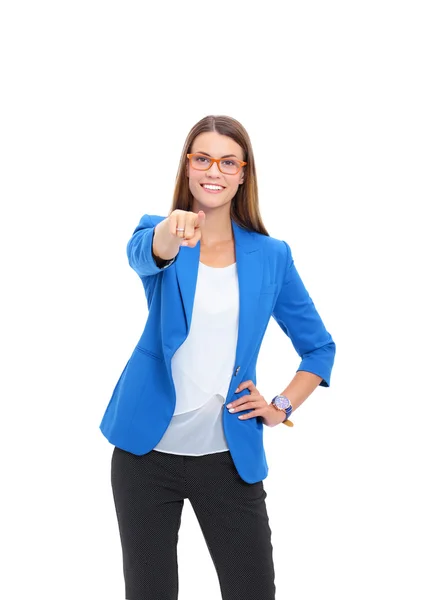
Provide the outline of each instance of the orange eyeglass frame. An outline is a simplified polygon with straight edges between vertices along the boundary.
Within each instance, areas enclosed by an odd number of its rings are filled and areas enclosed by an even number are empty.
[[[196,170],[209,170],[214,162],[216,162],[219,170],[223,173],[223,172],[220,167],[220,162],[223,160],[227,160],[227,157],[223,158],[218,158],[218,159],[207,156],[203,154],[197,153],[190,153],[192,154],[187,154],[187,158],[190,159],[194,156],[200,156],[207,159],[211,161],[210,165],[205,169],[197,169],[197,168],[193,166]],[[241,169],[241,168],[247,164],[247,162],[238,160],[239,159],[233,158],[234,161],[239,163],[240,165],[240,169],[236,172],[238,173]]]

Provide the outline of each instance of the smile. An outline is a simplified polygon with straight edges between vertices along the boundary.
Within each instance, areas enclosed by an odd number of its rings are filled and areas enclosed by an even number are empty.
[[[213,192],[216,193],[221,192],[224,188],[221,186],[213,184],[201,184],[201,187],[205,190],[209,192]]]

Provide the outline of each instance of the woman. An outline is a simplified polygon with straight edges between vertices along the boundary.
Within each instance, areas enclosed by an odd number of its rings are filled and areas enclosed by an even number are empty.
[[[270,237],[260,218],[255,164],[248,134],[240,123],[226,116],[208,116],[196,124],[188,134],[180,162],[172,207],[167,218],[144,214],[127,245],[129,264],[141,278],[150,310],[145,328],[118,381],[100,426],[104,435],[115,446],[112,457],[111,479],[122,547],[126,595],[129,600],[176,600],[178,596],[177,541],[184,499],[191,501],[217,572],[223,600],[271,600],[275,598],[275,580],[270,529],[266,509],[263,479],[269,474],[263,444],[263,426],[292,425],[289,415],[320,385],[328,388],[336,346],[323,324],[294,266],[288,243]],[[256,361],[271,314],[291,340],[302,361],[290,384],[268,403],[256,387]],[[287,515],[292,507],[287,503],[279,509]]]

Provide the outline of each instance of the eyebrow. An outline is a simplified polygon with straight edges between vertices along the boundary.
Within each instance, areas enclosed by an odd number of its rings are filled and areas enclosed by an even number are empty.
[[[236,155],[232,154],[228,154],[221,157],[219,158],[225,158],[232,157],[239,158]],[[208,155],[210,154],[202,151],[198,151],[200,152],[195,152],[195,154],[201,154],[205,155],[209,157],[211,157],[211,155]]]

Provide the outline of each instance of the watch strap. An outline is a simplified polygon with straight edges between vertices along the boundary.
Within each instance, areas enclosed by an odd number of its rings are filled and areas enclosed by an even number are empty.
[[[273,398],[271,402],[277,410],[286,412],[286,416],[283,422],[282,423],[286,425],[286,426],[293,427],[293,423],[289,418],[292,412],[293,412],[293,408],[290,403],[290,401],[287,397],[280,394]],[[276,398],[280,397],[284,398],[289,402],[289,406],[286,408],[279,408],[275,403]]]

